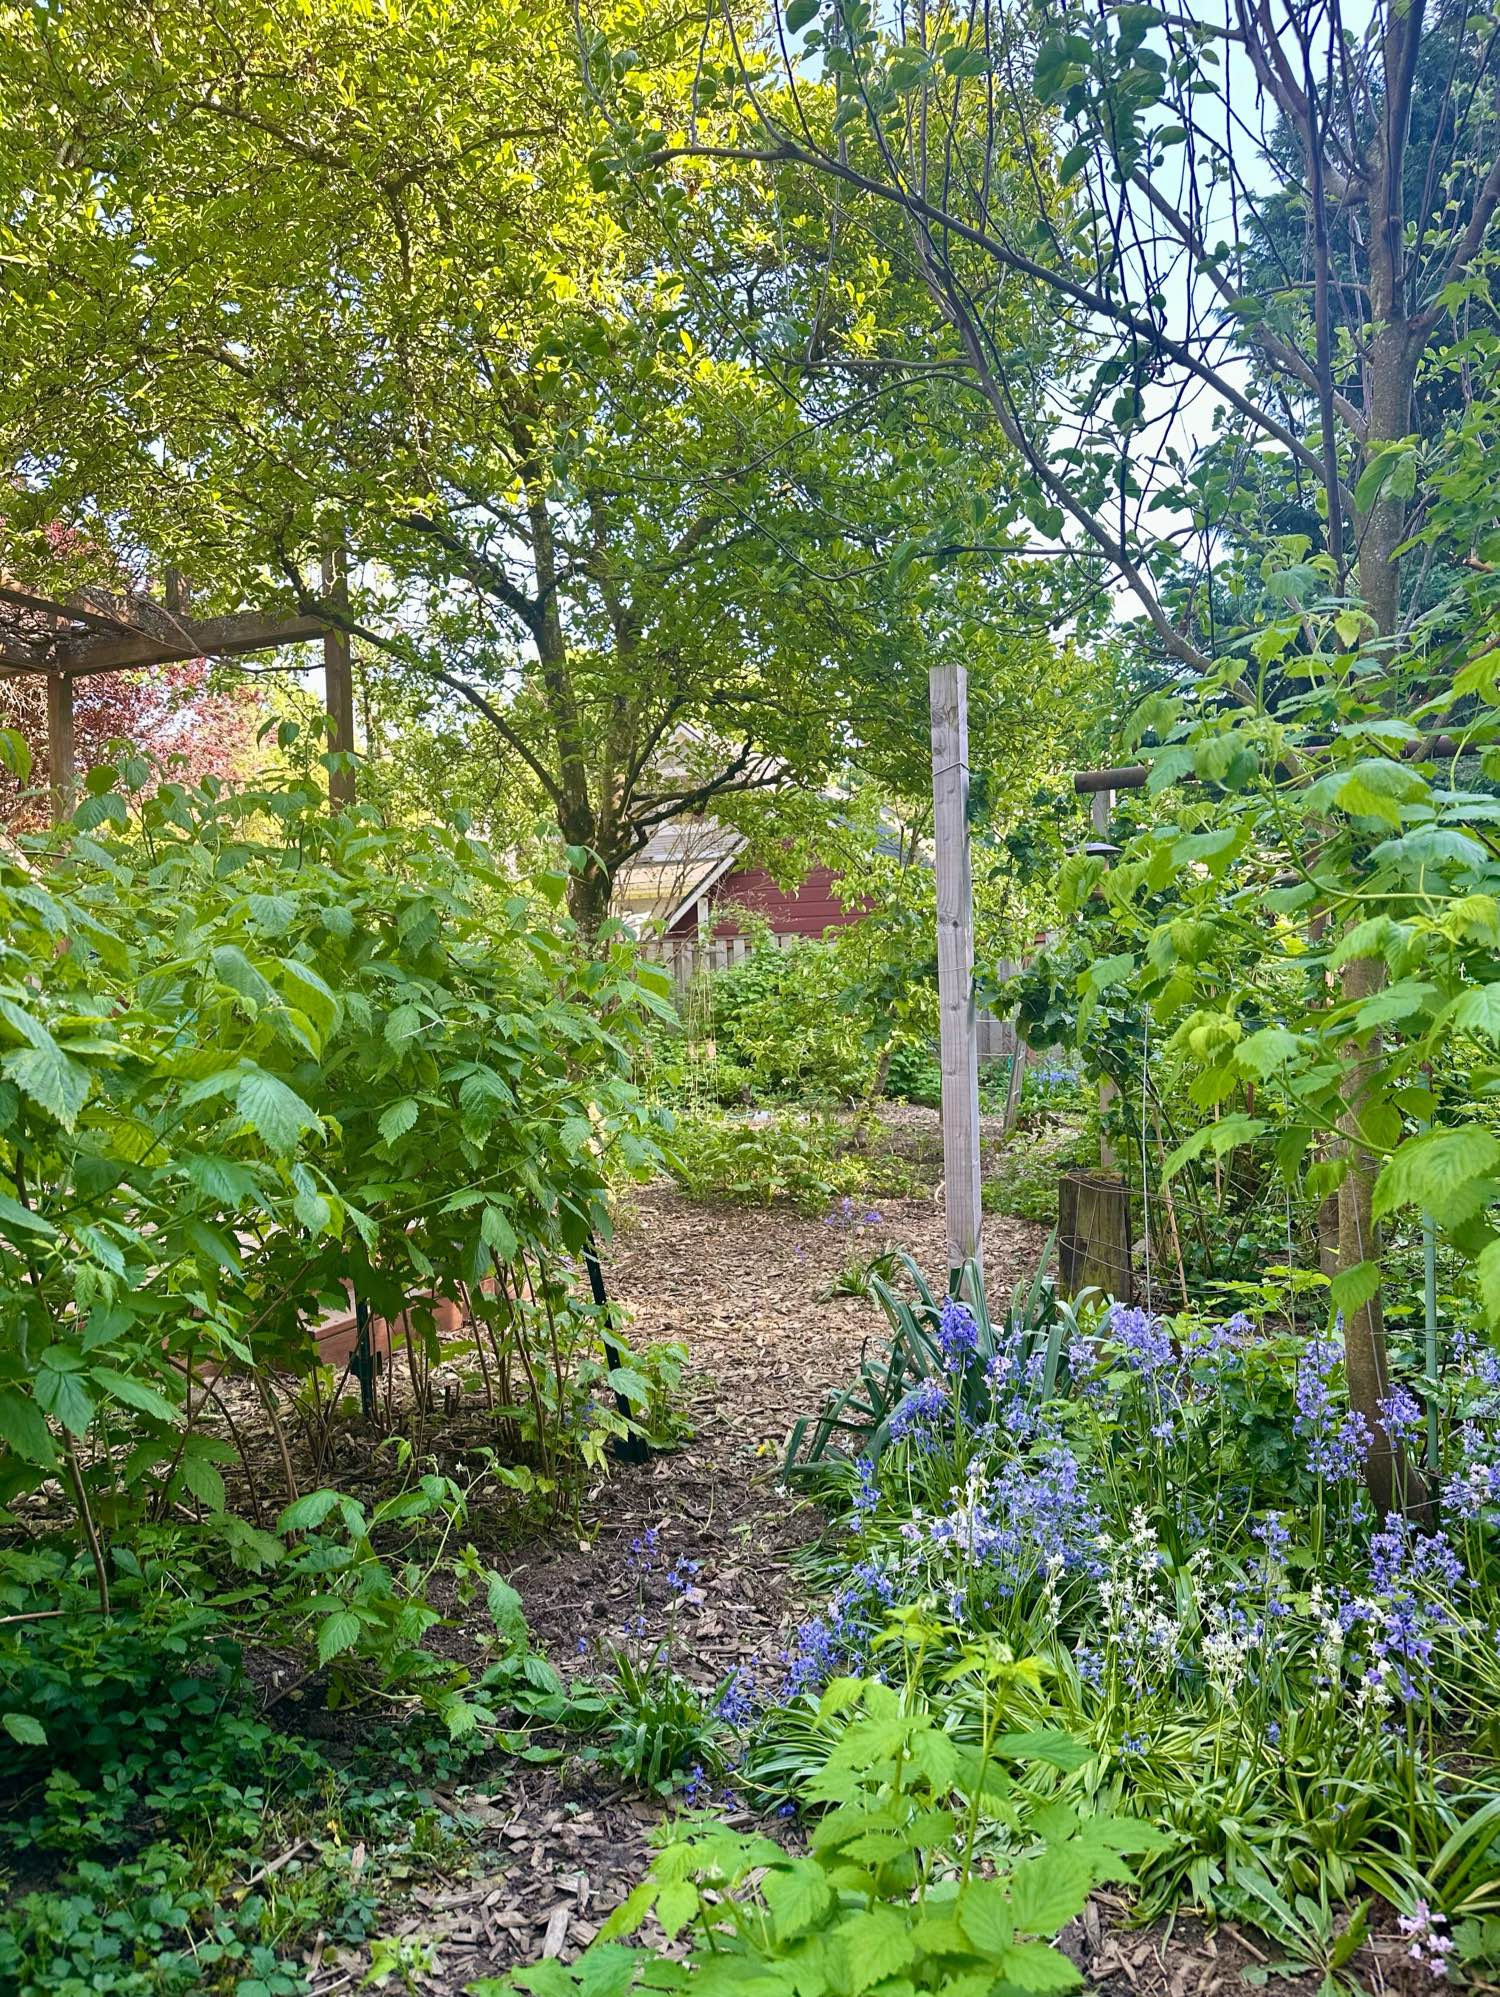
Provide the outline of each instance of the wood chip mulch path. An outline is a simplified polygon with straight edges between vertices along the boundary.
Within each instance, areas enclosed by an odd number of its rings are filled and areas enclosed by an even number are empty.
[[[876,1202],[881,1219],[857,1231],[794,1211],[696,1207],[667,1186],[638,1192],[606,1259],[609,1290],[632,1314],[628,1337],[635,1347],[673,1338],[688,1347],[687,1413],[693,1432],[680,1448],[639,1466],[618,1465],[587,1494],[581,1531],[564,1527],[499,1562],[522,1597],[535,1642],[563,1668],[590,1669],[577,1650],[621,1635],[626,1619],[643,1611],[650,1637],[665,1629],[673,1597],[658,1573],[641,1592],[627,1564],[631,1543],[652,1527],[665,1563],[692,1560],[694,1598],[679,1606],[678,1667],[700,1683],[715,1684],[735,1665],[775,1664],[783,1629],[798,1608],[789,1557],[818,1530],[818,1515],[779,1486],[785,1443],[796,1417],[816,1411],[826,1389],[846,1383],[865,1343],[880,1347],[884,1315],[868,1299],[818,1299],[844,1264],[899,1245],[937,1280],[946,1262],[943,1208],[933,1197]],[[451,1878],[429,1873],[380,1924],[382,1936],[432,1944],[436,1966],[408,1970],[411,1990],[448,1997],[476,1979],[546,1955],[572,1960],[646,1869],[649,1833],[664,1818],[665,1805],[626,1790],[596,1768],[511,1766],[490,1795],[440,1794],[435,1798],[479,1827]],[[987,1273],[998,1295],[1034,1273],[1046,1232],[1021,1221],[992,1217],[985,1229]],[[342,1952],[322,1960],[311,1987],[319,1997],[357,1988],[365,1958]],[[748,1813],[728,1809],[725,1821],[751,1823]]]
[[[654,1526],[666,1561],[696,1561],[695,1600],[680,1606],[679,1669],[709,1685],[735,1665],[775,1664],[783,1632],[799,1608],[789,1556],[816,1534],[818,1519],[778,1484],[785,1439],[796,1417],[816,1409],[826,1388],[846,1382],[864,1344],[881,1341],[884,1321],[876,1306],[861,1299],[818,1300],[851,1251],[844,1229],[793,1212],[694,1207],[669,1187],[640,1193],[608,1256],[609,1288],[632,1312],[632,1344],[679,1338],[689,1349],[688,1406],[694,1433],[679,1450],[639,1466],[618,1466],[588,1494],[581,1530],[560,1531],[519,1551],[507,1564],[538,1645],[564,1667],[590,1668],[577,1649],[617,1635],[643,1599],[626,1561],[632,1541]],[[572,1961],[643,1873],[665,1806],[584,1765],[509,1766],[486,1795],[467,1788],[434,1799],[468,1819],[477,1833],[446,1870],[432,1866],[381,1922],[380,1935],[412,1944],[403,1987],[426,1997],[456,1997],[474,1980],[549,1956]],[[1101,1894],[1062,1940],[1102,1997],[1214,1997],[1247,1989],[1241,1971],[1265,1975],[1267,1948],[1227,1925],[1211,1934],[1191,1920],[1131,1929],[1120,1906]],[[899,1244],[935,1275],[945,1263],[942,1205],[931,1197],[880,1202],[882,1225],[860,1230],[860,1257]],[[992,1296],[1033,1274],[1046,1232],[1016,1219],[989,1217],[984,1236]],[[329,1953],[312,1976],[313,1997],[336,1997],[359,1988],[369,1960],[364,1951]],[[1374,1993],[1410,1984],[1393,1935],[1350,1965]],[[643,1591],[648,1632],[660,1633],[673,1611],[659,1576]],[[1272,1997],[1305,1997],[1310,1986],[1271,1974],[1262,1987]],[[749,1827],[749,1813],[726,1807],[725,1822]]]

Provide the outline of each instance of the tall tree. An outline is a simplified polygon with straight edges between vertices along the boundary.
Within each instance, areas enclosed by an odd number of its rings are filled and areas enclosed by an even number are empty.
[[[569,16],[507,0],[417,0],[397,13],[346,0],[264,0],[206,11],[194,0],[83,0],[25,18],[0,61],[12,135],[0,333],[19,361],[0,397],[0,447],[21,483],[17,522],[46,510],[183,567],[203,599],[261,594],[347,620],[366,651],[477,716],[509,780],[540,801],[577,855],[571,909],[586,932],[604,916],[613,874],[666,819],[776,778],[817,781],[855,749],[910,723],[934,646],[972,643],[973,604],[901,555],[917,513],[957,514],[981,472],[952,449],[951,385],[921,376],[873,396],[853,363],[873,336],[857,294],[884,281],[858,241],[837,266],[798,258],[799,216],[745,203],[733,178],[706,170],[672,214],[602,182],[594,157],[602,133]],[[608,81],[642,115],[676,125],[689,115],[694,31],[679,17],[603,0],[592,26],[618,45]],[[349,605],[324,594],[317,551],[334,542],[351,550]],[[771,352],[773,323],[817,323],[792,372]],[[676,275],[684,233],[692,273],[713,266],[708,287]]]

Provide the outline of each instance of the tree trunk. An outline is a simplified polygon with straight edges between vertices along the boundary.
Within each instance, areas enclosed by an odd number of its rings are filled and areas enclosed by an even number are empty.
[[[1365,1419],[1373,1439],[1366,1463],[1366,1482],[1378,1515],[1383,1518],[1395,1505],[1399,1479],[1392,1443],[1381,1418],[1380,1405],[1389,1392],[1389,1366],[1379,1290],[1368,1302],[1345,1311],[1343,1330],[1346,1369],[1351,1407]],[[1371,1075],[1379,1053],[1379,1034],[1345,1044],[1345,1112],[1341,1122],[1347,1170],[1338,1194],[1339,1266],[1345,1272],[1363,1261],[1378,1259],[1379,1243],[1371,1208],[1376,1162],[1360,1137],[1361,1118],[1371,1095]],[[1377,959],[1356,959],[1345,968],[1342,990],[1345,1002],[1358,1002],[1378,991],[1384,981],[1384,967]]]
[[[591,857],[588,862],[570,875],[568,893],[569,913],[577,926],[581,943],[587,952],[592,953],[600,930],[609,915],[612,890],[611,874],[599,863]]]
[[[1369,1425],[1372,1442],[1366,1465],[1366,1484],[1378,1516],[1383,1517],[1409,1496],[1401,1453],[1387,1433],[1378,1407],[1389,1391],[1389,1362],[1379,1290],[1368,1302],[1345,1312],[1343,1338],[1350,1403]],[[1360,1125],[1372,1095],[1381,1042],[1378,1032],[1345,1044],[1344,1114],[1340,1123],[1348,1169],[1338,1194],[1338,1264],[1341,1272],[1379,1256],[1379,1240],[1371,1209],[1377,1162],[1361,1139]],[[1358,589],[1380,639],[1388,648],[1396,642],[1400,621],[1399,565],[1395,552],[1406,530],[1405,514],[1399,500],[1381,495],[1359,523]],[[1372,342],[1366,372],[1367,452],[1406,436],[1410,419],[1413,366],[1412,342],[1406,322],[1399,318],[1381,325]],[[1385,965],[1379,958],[1353,960],[1342,972],[1342,997],[1353,1004],[1372,996],[1386,983]],[[1386,273],[1378,286],[1390,306],[1399,302],[1399,281]]]

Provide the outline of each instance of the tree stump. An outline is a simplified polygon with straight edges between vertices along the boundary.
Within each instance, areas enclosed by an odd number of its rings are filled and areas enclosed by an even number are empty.
[[[1115,1173],[1076,1171],[1063,1174],[1059,1182],[1059,1225],[1058,1230],[1059,1292],[1068,1299],[1093,1286],[1109,1298],[1128,1303],[1134,1294],[1129,1196],[1124,1180]]]

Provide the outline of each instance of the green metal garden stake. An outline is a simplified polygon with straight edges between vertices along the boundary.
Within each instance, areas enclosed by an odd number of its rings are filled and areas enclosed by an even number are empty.
[[[351,1360],[351,1369],[359,1385],[362,1413],[366,1420],[373,1420],[376,1411],[375,1392],[375,1365],[370,1330],[370,1313],[368,1304],[356,1294],[355,1301],[356,1327],[356,1344]]]
[[[610,1305],[595,1241],[591,1233],[587,1238],[583,1252],[593,1300],[601,1312],[604,1326],[603,1343],[607,1364],[613,1370],[621,1365],[621,1352],[609,1337]],[[650,1446],[644,1437],[633,1431],[610,1439],[610,1451],[620,1460],[633,1463],[645,1462],[651,1454]],[[623,1394],[616,1390],[615,1401],[618,1412],[629,1421],[634,1421],[630,1404]]]
[[[1438,1467],[1438,1327],[1436,1293],[1436,1256],[1435,1223],[1430,1215],[1423,1215],[1425,1333],[1425,1367],[1427,1379],[1427,1427],[1426,1450],[1428,1471],[1435,1473]]]

